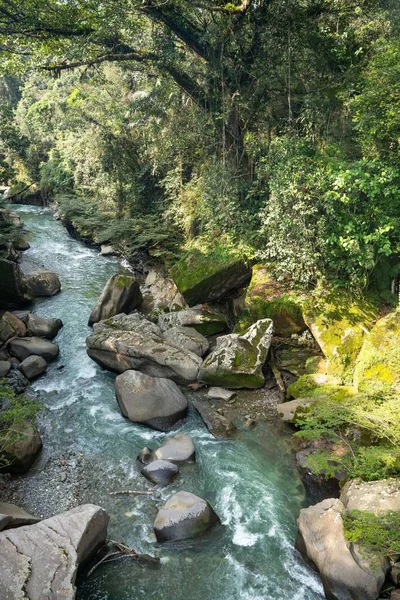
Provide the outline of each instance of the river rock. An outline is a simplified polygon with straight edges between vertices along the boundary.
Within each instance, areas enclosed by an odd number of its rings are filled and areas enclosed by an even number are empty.
[[[218,399],[222,400],[227,401],[231,400],[236,394],[236,392],[234,391],[219,387],[210,387],[207,393],[207,396],[213,399]]]
[[[187,350],[201,357],[209,350],[209,343],[207,339],[195,329],[190,327],[175,327],[166,330],[163,334],[164,340],[169,344],[175,347]]]
[[[118,274],[114,274],[107,282],[89,318],[88,324],[91,325],[100,321],[108,319],[121,313],[129,313],[139,306],[142,300],[142,296],[138,281],[133,277],[128,275]]]
[[[59,352],[59,346],[52,342],[42,338],[36,337],[29,337],[31,338],[16,339],[12,340],[9,345],[10,352],[17,358],[22,361],[29,356],[36,355],[42,357],[48,362],[50,362],[58,356]]]
[[[33,296],[28,287],[26,279],[19,265],[11,261],[1,258],[0,259],[0,279],[1,283],[0,290],[0,308],[8,308],[24,306],[31,301]]]
[[[238,430],[232,422],[209,406],[209,404],[200,400],[195,400],[192,405],[200,415],[210,432],[214,437],[224,439],[234,437]]]
[[[187,308],[187,304],[183,297],[180,293],[173,280],[167,277],[159,270],[151,269],[148,274],[142,289],[143,301],[140,307],[141,312],[147,315],[155,315],[166,312],[178,311],[182,309]]]
[[[19,368],[25,377],[30,381],[42,374],[46,371],[47,367],[47,363],[45,359],[40,356],[32,355],[29,356],[20,363]]]
[[[30,245],[26,238],[22,238],[15,240],[13,246],[14,244],[15,249],[19,251],[25,251],[29,249],[30,247]]]
[[[215,348],[205,359],[199,372],[198,380],[208,385],[219,386],[237,389],[242,388],[248,388],[252,389],[262,387],[265,381],[263,369],[272,340],[273,330],[273,322],[269,319],[263,319],[250,326],[244,335],[232,334],[219,337]]]
[[[57,335],[59,331],[63,326],[62,320],[55,318],[42,318],[32,313],[28,313],[26,324],[27,324],[27,336],[43,337],[52,340]]]
[[[0,472],[17,473],[25,473],[30,467],[34,461],[42,446],[42,442],[37,428],[32,424],[27,421],[12,426],[12,430],[3,430],[2,437],[5,449],[2,454],[4,461],[4,466],[0,467]]]
[[[11,368],[11,362],[10,362],[7,360],[0,360],[0,378],[2,378],[6,376],[9,372]]]
[[[157,460],[160,459],[170,461],[174,463],[191,463],[195,461],[195,449],[191,437],[186,434],[178,434],[175,436],[168,439],[157,449],[153,453],[153,458]]]
[[[340,498],[344,505],[347,511],[358,510],[378,514],[385,511],[400,511],[400,479],[396,478],[391,478],[383,480],[367,482],[359,480],[350,480],[343,486]]]
[[[22,508],[13,504],[8,503],[0,502],[0,530],[8,529],[32,524],[36,523],[40,521],[40,519],[32,515],[27,512]]]
[[[0,532],[0,558],[2,566],[2,575],[0,579],[0,597],[6,600],[18,600],[25,598],[32,600],[74,600],[76,591],[75,582],[79,565],[96,553],[106,540],[108,517],[103,509],[95,505],[87,504],[35,524]]]
[[[26,328],[23,322],[17,317],[13,313],[6,311],[1,315],[0,322],[0,345],[6,343],[9,339],[14,338],[19,336],[22,337],[26,334]]]
[[[277,404],[277,410],[280,417],[284,422],[293,423],[295,424],[297,419],[312,405],[313,401],[314,400],[305,398],[303,399],[295,399],[290,401]]]
[[[151,377],[135,370],[128,370],[116,377],[115,384],[116,397],[122,414],[131,421],[147,425],[157,430],[166,431],[187,415],[187,400],[174,382],[168,379]]]
[[[38,297],[43,297],[52,296],[60,292],[61,288],[61,284],[58,276],[56,273],[48,271],[38,271],[30,273],[26,278],[28,285],[30,289],[33,296]]]
[[[159,316],[158,324],[163,331],[173,327],[191,327],[195,329],[200,333],[204,335],[212,335],[226,330],[227,326],[227,318],[222,312],[208,305],[200,305],[176,312],[166,313]]]
[[[345,510],[343,503],[337,499],[327,499],[317,504],[301,511],[298,521],[298,534],[296,546],[305,559],[315,567],[320,574],[324,589],[325,595],[328,600],[376,600],[384,582],[388,564],[384,561],[380,564],[369,564],[367,559],[359,555],[356,548],[347,541],[344,534],[343,517]]]
[[[159,511],[154,523],[154,530],[158,542],[173,541],[182,540],[200,536],[220,522],[218,517],[210,505],[207,501],[189,492],[181,491],[172,496]]]
[[[102,256],[112,256],[116,254],[115,250],[113,246],[108,244],[102,244],[100,247],[100,252]]]
[[[195,381],[202,361],[200,357],[190,351],[172,346],[165,341],[161,330],[157,325],[145,319],[143,315],[137,314],[130,315],[120,315],[95,325],[93,334],[88,337],[86,341],[88,355],[102,366],[120,373],[132,369],[140,371],[153,377],[169,378],[178,383],[186,384]]]
[[[148,480],[157,485],[166,486],[170,484],[175,479],[179,472],[179,467],[175,464],[169,461],[163,460],[155,460],[141,469],[141,472]]]

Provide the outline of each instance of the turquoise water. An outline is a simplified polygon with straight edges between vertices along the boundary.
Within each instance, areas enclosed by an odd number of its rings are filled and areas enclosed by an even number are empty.
[[[167,435],[129,423],[119,414],[114,395],[114,375],[104,371],[86,356],[85,339],[88,334],[87,320],[92,307],[108,277],[120,268],[115,259],[102,257],[95,251],[70,238],[61,224],[53,219],[50,210],[23,206],[16,208],[29,231],[31,249],[25,253],[22,265],[26,271],[43,266],[59,273],[62,286],[62,294],[38,301],[33,309],[41,316],[62,318],[64,326],[57,339],[61,349],[60,356],[49,368],[47,375],[36,382],[34,388],[48,409],[44,440],[47,449],[57,451],[68,449],[82,455],[84,465],[90,465],[85,474],[85,500],[102,505],[111,516],[109,534],[139,551],[161,557],[160,567],[152,568],[125,559],[102,566],[89,579],[82,575],[78,583],[78,600],[134,600],[144,598],[165,600],[322,600],[322,585],[315,574],[307,568],[294,550],[297,516],[304,500],[304,492],[285,440],[277,436],[269,424],[260,424],[250,432],[243,432],[236,441],[217,441],[210,435],[196,414],[192,413],[180,431],[188,432],[193,438],[197,453],[196,465],[186,466],[172,486],[152,496],[110,496],[110,491],[121,489],[153,489],[137,471],[136,456],[142,447],[160,445]],[[169,496],[182,488],[208,499],[221,518],[222,526],[201,539],[168,546],[156,544],[152,531],[152,524],[158,509]]]

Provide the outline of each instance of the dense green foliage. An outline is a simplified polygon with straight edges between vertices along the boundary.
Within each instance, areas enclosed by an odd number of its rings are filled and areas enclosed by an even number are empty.
[[[371,557],[375,555],[379,561],[384,555],[395,563],[400,555],[400,512],[396,511],[388,511],[377,515],[363,511],[354,510],[347,513],[344,517],[344,528],[346,537],[349,541],[360,545],[363,551]]]
[[[138,248],[156,248],[156,254],[171,258],[178,246],[199,235],[213,239],[224,234],[235,244],[245,244],[259,259],[268,261],[278,279],[292,278],[301,287],[312,287],[322,279],[352,289],[366,288],[382,264],[398,263],[400,198],[399,111],[399,21],[395,3],[378,0],[320,0],[226,3],[218,0],[158,2],[133,0],[117,5],[110,0],[60,3],[53,0],[15,0],[13,17],[7,9],[8,3],[0,0],[0,50],[4,75],[1,89],[0,166],[3,183],[36,182],[48,198],[58,197],[62,210],[94,239],[111,241],[128,254]]]

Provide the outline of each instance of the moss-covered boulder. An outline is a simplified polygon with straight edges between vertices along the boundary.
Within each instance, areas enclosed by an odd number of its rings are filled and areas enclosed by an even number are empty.
[[[26,305],[32,300],[33,295],[29,288],[24,274],[19,266],[12,261],[0,258],[0,308],[18,308]]]
[[[312,348],[300,346],[281,344],[275,349],[275,357],[278,369],[281,371],[288,371],[296,376],[300,376],[305,374],[320,373],[326,373],[326,362],[322,356]]]
[[[265,378],[262,370],[271,344],[273,332],[273,323],[269,318],[255,322],[244,335],[232,334],[219,337],[215,348],[204,361],[199,371],[198,380],[209,385],[236,389],[243,388],[258,388],[264,385]]]
[[[354,373],[354,383],[360,392],[372,395],[377,394],[400,394],[400,311],[397,310],[380,319],[364,339],[362,347],[356,362]]]
[[[351,397],[356,396],[357,390],[352,386],[340,385],[340,379],[319,373],[313,374],[306,374],[299,377],[297,381],[290,385],[287,389],[287,396],[297,399],[304,398],[312,398],[329,397],[337,401]]]
[[[92,325],[98,322],[115,316],[121,313],[129,313],[139,306],[142,300],[142,296],[139,284],[135,278],[129,275],[121,274],[114,274],[107,282],[89,318],[88,324]]]
[[[193,306],[197,304],[217,301],[226,297],[233,291],[245,287],[251,279],[251,268],[247,261],[237,252],[218,242],[213,244],[205,243],[203,239],[198,239],[182,256],[178,262],[170,269],[170,275],[189,306]]]
[[[342,297],[331,296],[328,300],[309,300],[303,308],[304,319],[325,356],[327,360],[327,373],[334,376],[340,377],[346,382],[351,382],[355,362],[364,340],[377,317],[378,311],[375,305],[365,300],[352,301]]]
[[[195,329],[199,333],[203,335],[213,335],[221,332],[227,329],[228,324],[226,315],[219,310],[209,305],[200,305],[183,310],[161,314],[158,320],[158,324],[161,330],[165,332],[172,328],[182,327]]]
[[[242,318],[250,324],[260,319],[269,318],[273,320],[274,324],[274,332],[276,336],[289,337],[293,334],[299,334],[306,330],[307,327],[302,314],[301,301],[299,297],[284,286],[271,277],[268,268],[262,265],[254,265],[252,271],[252,276],[251,281],[246,293],[245,304],[245,311]]]

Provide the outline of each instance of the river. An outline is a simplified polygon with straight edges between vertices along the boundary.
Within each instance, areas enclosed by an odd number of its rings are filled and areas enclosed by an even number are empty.
[[[34,491],[37,506],[51,495],[53,511],[67,508],[78,500],[102,505],[111,517],[109,535],[141,552],[161,557],[161,565],[155,569],[125,559],[99,567],[91,577],[82,575],[78,582],[77,600],[134,600],[144,598],[163,600],[320,600],[323,596],[321,583],[316,575],[308,569],[294,550],[297,516],[304,502],[304,491],[286,441],[275,433],[271,425],[260,424],[250,431],[243,431],[236,441],[217,441],[210,435],[198,416],[192,412],[180,431],[190,433],[196,446],[197,462],[184,468],[174,484],[153,496],[112,496],[109,491],[121,489],[152,489],[137,470],[136,457],[143,446],[156,447],[167,435],[128,422],[120,414],[114,396],[114,375],[104,371],[87,356],[85,349],[88,316],[107,279],[120,268],[116,259],[100,257],[99,253],[72,239],[48,209],[22,206],[13,207],[21,216],[29,232],[30,250],[24,253],[22,267],[27,271],[43,266],[58,273],[62,284],[62,292],[57,296],[36,301],[33,310],[40,316],[62,318],[64,325],[56,340],[60,346],[60,357],[32,387],[46,407],[41,423],[45,447],[41,461],[24,480],[25,504],[29,505]],[[152,524],[158,509],[169,496],[182,489],[196,493],[209,501],[221,518],[223,526],[199,540],[165,546],[156,543],[152,530]],[[68,482],[47,468],[53,455],[63,457],[66,452],[67,459],[59,459],[60,470],[65,462],[69,469]],[[64,503],[64,485],[70,503]]]

